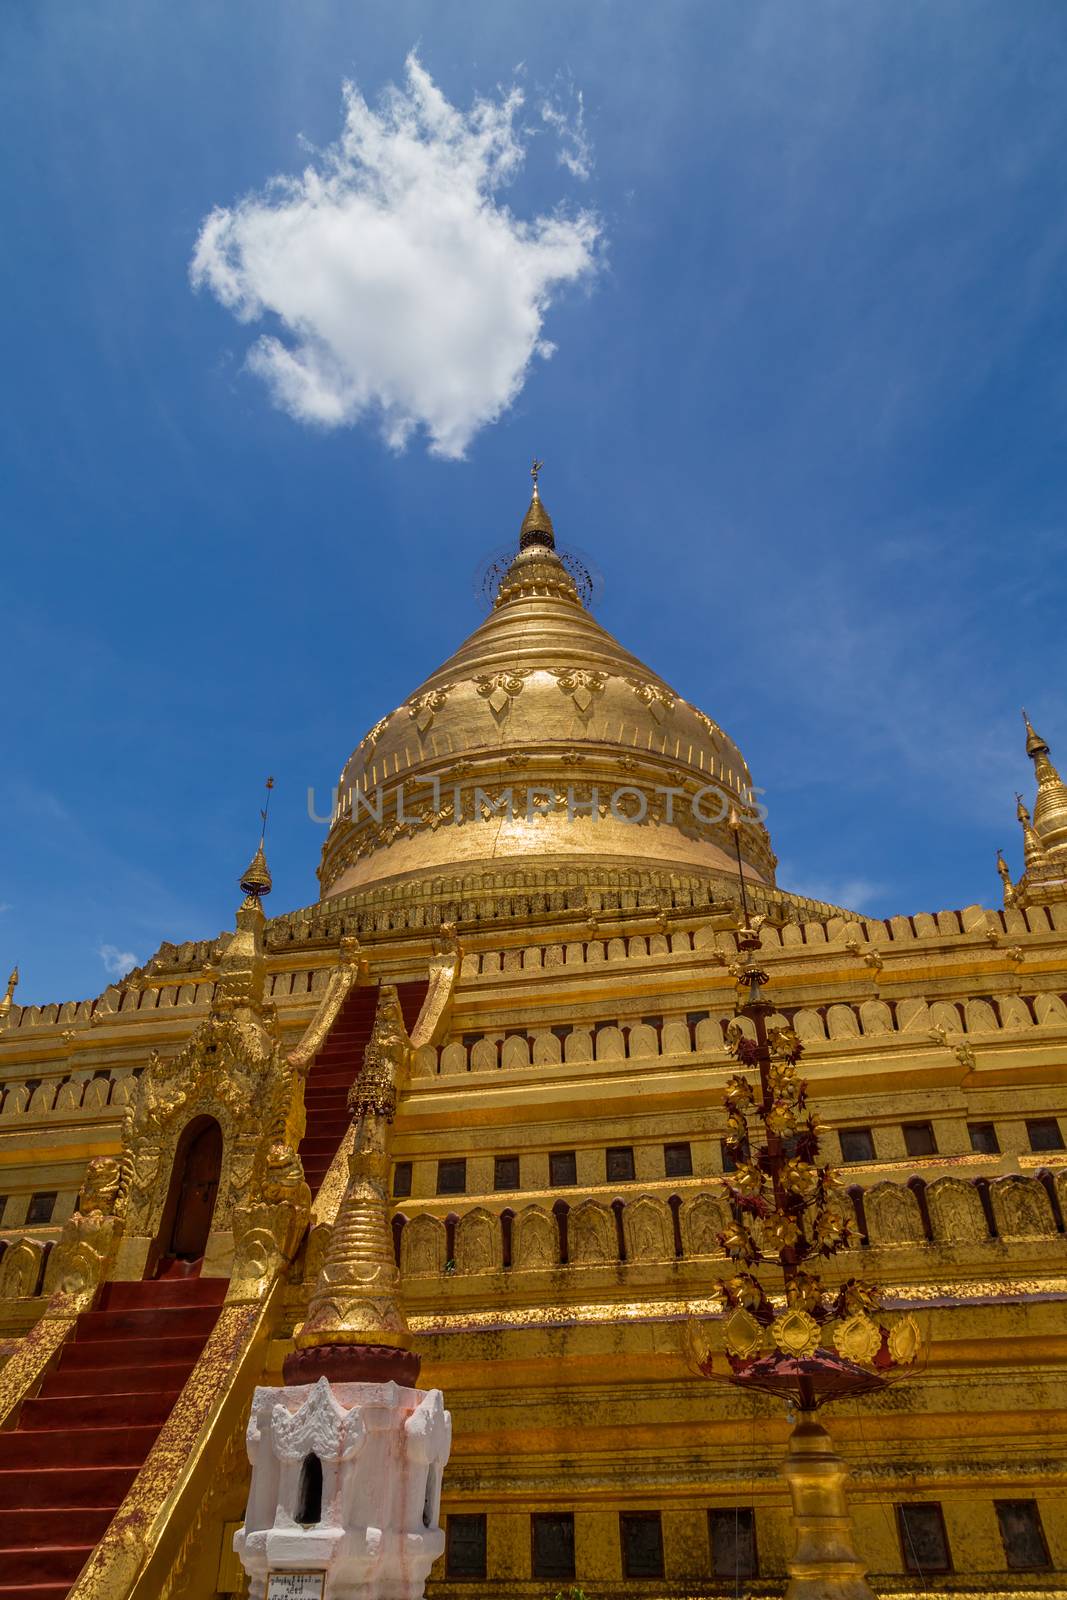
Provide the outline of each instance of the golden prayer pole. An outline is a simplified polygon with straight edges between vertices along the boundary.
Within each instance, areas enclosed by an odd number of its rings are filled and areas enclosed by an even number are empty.
[[[773,1007],[762,994],[769,977],[757,962],[762,918],[750,918],[740,856],[740,820],[735,808],[730,819],[738,855],[742,917],[738,931],[738,1017],[750,1023],[751,1037],[738,1020],[729,1026],[727,1049],[742,1066],[758,1069],[759,1089],[739,1073],[727,1083],[727,1144],[736,1164],[732,1176],[724,1179],[734,1218],[719,1240],[739,1270],[721,1286],[727,1307],[722,1328],[730,1382],[787,1400],[799,1413],[782,1471],[791,1493],[796,1536],[786,1600],[874,1600],[854,1548],[844,1486],[847,1473],[815,1411],[830,1400],[882,1389],[890,1372],[915,1360],[919,1332],[910,1314],[885,1325],[871,1317],[882,1301],[877,1287],[850,1278],[834,1296],[825,1292],[813,1259],[832,1256],[851,1243],[849,1225],[840,1210],[841,1174],[818,1161],[820,1122],[808,1104],[807,1085],[795,1069],[804,1047],[790,1026],[767,1029]],[[772,1299],[754,1268],[776,1262],[784,1294]],[[696,1360],[705,1376],[719,1376],[706,1347]]]

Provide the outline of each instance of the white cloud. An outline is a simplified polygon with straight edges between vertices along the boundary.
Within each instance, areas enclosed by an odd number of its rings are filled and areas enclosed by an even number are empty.
[[[121,950],[114,945],[105,943],[98,948],[98,953],[108,974],[113,978],[120,978],[137,965],[138,958],[133,952]]]
[[[340,138],[297,177],[277,177],[264,192],[214,210],[202,224],[189,271],[194,287],[206,286],[243,323],[276,317],[281,335],[263,332],[248,355],[248,366],[267,383],[275,403],[299,420],[334,428],[377,415],[388,443],[399,450],[418,426],[426,429],[432,454],[458,459],[479,429],[496,419],[521,391],[532,357],[552,354],[541,328],[554,291],[593,273],[600,225],[589,211],[517,219],[499,197],[500,188],[523,165],[525,137],[516,123],[523,96],[515,89],[495,100],[478,100],[465,113],[450,105],[413,54],[407,59],[405,86],[391,88],[373,111],[353,84],[344,85],[345,122]],[[582,149],[568,132],[566,149]]]

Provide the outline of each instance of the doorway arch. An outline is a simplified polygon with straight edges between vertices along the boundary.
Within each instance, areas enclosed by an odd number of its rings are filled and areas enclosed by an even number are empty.
[[[156,1274],[174,1262],[194,1263],[202,1259],[206,1248],[217,1196],[223,1158],[223,1138],[221,1126],[213,1117],[203,1115],[192,1120],[183,1131],[177,1144],[169,1189],[153,1254]]]

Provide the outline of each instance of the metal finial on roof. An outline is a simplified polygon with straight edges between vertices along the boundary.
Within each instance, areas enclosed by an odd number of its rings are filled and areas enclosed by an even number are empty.
[[[1022,714],[1027,735],[1026,744],[1026,752],[1032,759],[1037,754],[1049,754],[1049,746],[1033,727],[1024,708]]]
[[[261,818],[261,834],[260,841],[254,856],[240,879],[240,886],[247,896],[257,901],[270,892],[272,887],[272,879],[265,858],[264,847],[270,797],[274,784],[273,776],[266,780],[266,801],[260,812]]]
[[[554,529],[551,518],[540,499],[539,490],[539,476],[544,464],[541,459],[533,457],[530,473],[533,483],[531,501],[520,530],[520,551],[537,545],[551,549],[555,547]]]

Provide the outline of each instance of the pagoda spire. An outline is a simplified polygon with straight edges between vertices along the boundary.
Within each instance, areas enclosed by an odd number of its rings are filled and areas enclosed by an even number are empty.
[[[1067,852],[1067,788],[1050,758],[1050,748],[1047,742],[1037,733],[1024,709],[1022,713],[1026,732],[1026,751],[1034,765],[1037,789],[1033,815],[1033,828],[1045,851],[1056,853]]]
[[[534,457],[530,471],[532,482],[532,494],[529,507],[520,528],[520,551],[536,545],[551,549],[555,549],[555,538],[552,520],[539,495],[539,477],[544,464],[542,460]]]
[[[387,1188],[390,1159],[390,1128],[409,1069],[410,1046],[395,985],[383,984],[380,989],[371,1038],[366,1048],[362,1069],[348,1095],[353,1134],[348,1183],[304,1324],[295,1333],[296,1352],[285,1361],[286,1382],[313,1382],[322,1376],[338,1381],[394,1381],[412,1385],[419,1367],[400,1300],[400,1281],[391,1234]]]
[[[0,1021],[6,1020],[11,1010],[13,1001],[13,995],[19,981],[19,970],[17,964],[9,975],[6,991],[0,1002]]]
[[[1045,852],[1034,828],[1030,812],[1024,803],[1021,793],[1017,793],[1017,818],[1023,830],[1024,850],[1024,871],[1043,862],[1045,858]]]
[[[266,966],[264,943],[265,916],[261,901],[272,889],[272,879],[265,857],[264,844],[270,793],[274,785],[273,777],[266,780],[267,800],[261,811],[261,835],[255,854],[238,881],[245,897],[236,913],[234,933],[226,945],[219,964],[219,977],[212,1009],[217,1013],[261,1017],[265,990]]]

